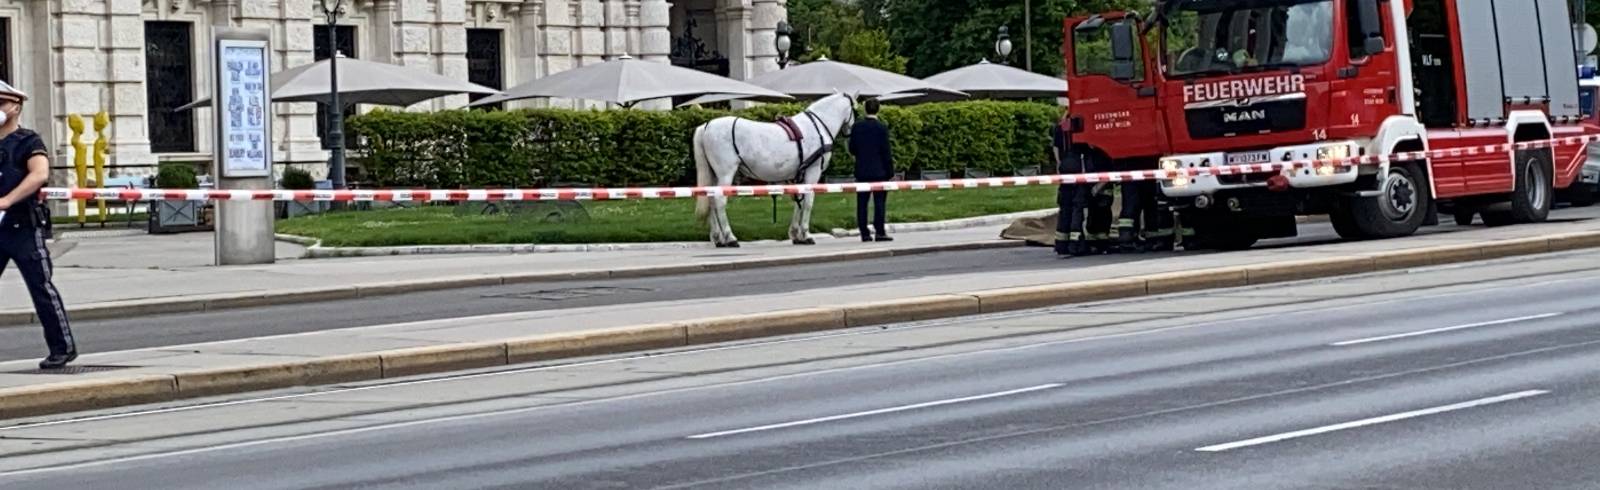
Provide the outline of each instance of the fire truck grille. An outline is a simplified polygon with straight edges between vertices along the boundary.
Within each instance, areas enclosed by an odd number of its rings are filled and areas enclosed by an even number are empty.
[[[1242,106],[1233,104],[1201,108],[1190,109],[1186,111],[1186,119],[1191,139],[1208,139],[1270,132],[1302,130],[1305,124],[1306,99],[1295,99],[1265,102]]]

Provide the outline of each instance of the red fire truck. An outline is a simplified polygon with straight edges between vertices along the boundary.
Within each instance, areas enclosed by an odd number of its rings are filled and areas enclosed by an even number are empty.
[[[1566,0],[1170,0],[1159,3],[1147,19],[1131,12],[1068,19],[1065,54],[1070,92],[1070,130],[1079,153],[1122,168],[1173,169],[1478,147],[1600,132],[1581,117],[1572,15]],[[1490,226],[1546,220],[1555,192],[1577,183],[1587,150],[1583,146],[1564,146],[1511,152],[1466,152],[1429,160],[1354,166],[1326,165],[1279,173],[1181,178],[1160,182],[1162,193],[1204,243],[1223,248],[1247,248],[1260,239],[1294,236],[1296,215],[1327,214],[1341,236],[1360,239],[1406,236],[1446,213],[1467,224],[1478,214]]]

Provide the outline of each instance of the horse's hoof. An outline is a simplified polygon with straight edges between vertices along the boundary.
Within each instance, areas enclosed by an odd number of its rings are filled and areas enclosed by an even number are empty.
[[[724,247],[729,248],[739,248],[742,246],[736,241],[732,242],[730,242],[724,245]]]
[[[791,242],[795,245],[815,245],[816,243],[814,239],[808,238],[802,240],[796,239]]]

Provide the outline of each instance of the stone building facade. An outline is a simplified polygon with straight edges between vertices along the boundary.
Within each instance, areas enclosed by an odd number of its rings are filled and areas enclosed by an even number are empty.
[[[209,94],[212,55],[210,41],[214,25],[271,30],[275,71],[327,58],[330,52],[321,0],[0,0],[0,77],[32,95],[24,124],[37,129],[57,149],[55,185],[71,182],[68,114],[92,115],[103,110],[112,117],[111,176],[148,176],[161,161],[209,162],[213,118],[209,109],[176,112],[172,109]],[[652,61],[669,62],[743,79],[776,69],[775,25],[785,18],[784,0],[380,0],[346,0],[338,27],[340,55],[416,67],[500,89],[564,70],[625,55]],[[275,125],[276,157],[281,165],[302,165],[320,175],[327,157],[320,137],[325,125],[324,111],[315,104],[278,104]],[[461,107],[469,102],[465,95],[428,101],[412,110]],[[516,102],[513,106],[578,105],[575,101]],[[93,142],[93,132],[83,137],[85,144]]]

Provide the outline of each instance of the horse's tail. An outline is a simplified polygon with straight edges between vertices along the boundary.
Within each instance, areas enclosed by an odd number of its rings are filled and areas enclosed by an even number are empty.
[[[696,167],[696,186],[703,187],[713,185],[715,178],[707,158],[703,136],[709,124],[698,126],[693,134],[692,149]],[[709,201],[706,196],[696,197],[696,219],[703,223],[709,215]]]

